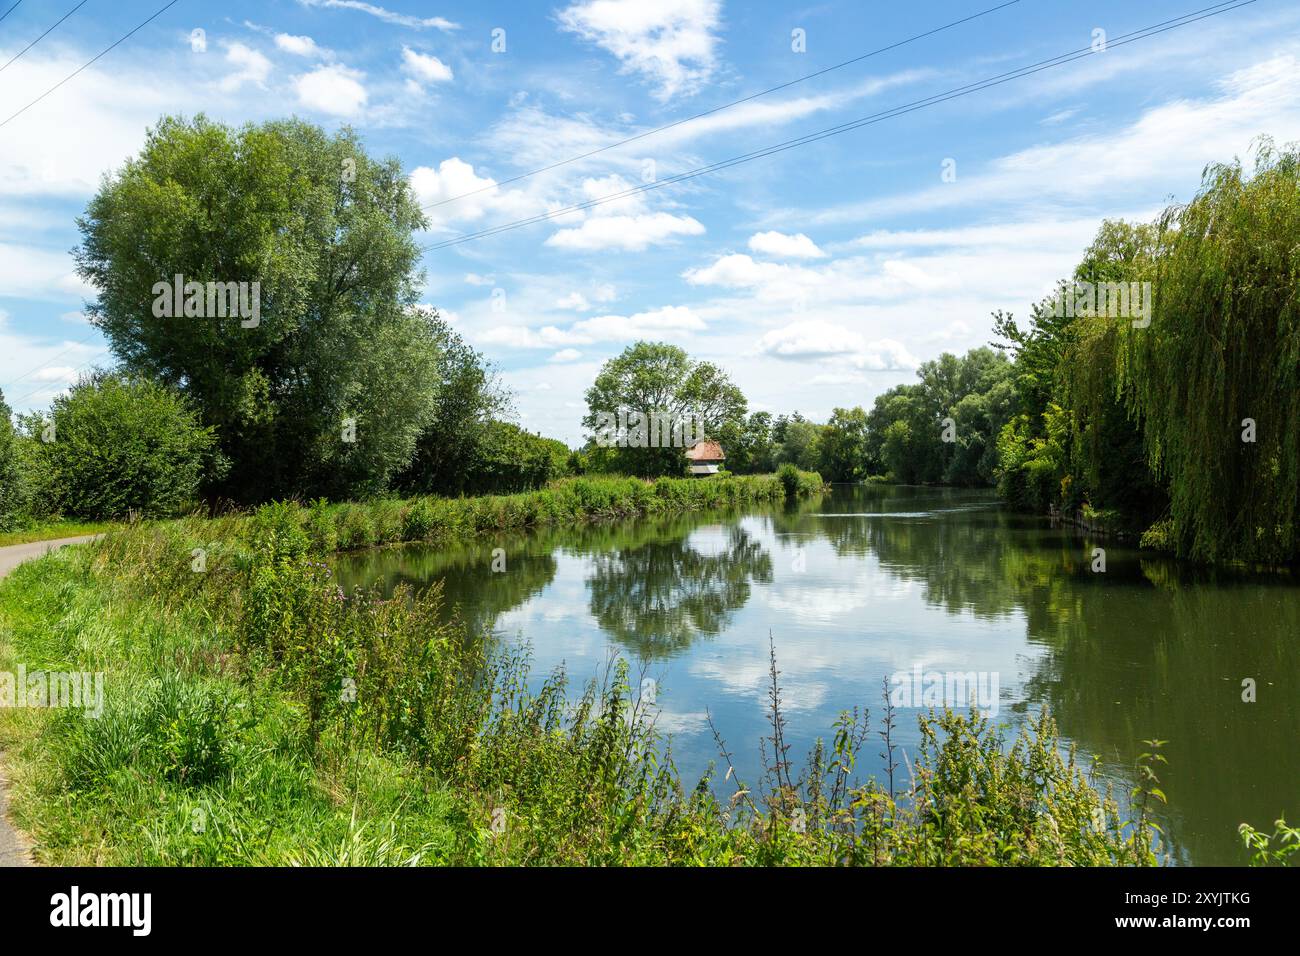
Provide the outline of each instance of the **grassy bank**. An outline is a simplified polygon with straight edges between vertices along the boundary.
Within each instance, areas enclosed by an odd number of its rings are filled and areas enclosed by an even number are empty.
[[[344,504],[318,503],[293,507],[312,547],[319,551],[348,550],[398,542],[457,540],[477,534],[527,530],[534,527],[692,511],[810,495],[825,487],[818,474],[799,471],[793,479],[785,475],[735,476],[705,480],[662,478],[652,482],[634,478],[598,476],[563,479],[539,490],[514,494],[456,498],[431,497]]]
[[[118,522],[98,521],[84,521],[57,519],[40,522],[19,530],[0,533],[0,547],[16,544],[44,541],[105,532],[118,526]]]
[[[625,665],[616,660],[599,680],[573,687],[562,672],[529,691],[527,655],[501,648],[445,619],[439,588],[382,600],[374,593],[340,591],[320,557],[324,526],[349,528],[360,512],[374,528],[382,504],[338,508],[271,505],[253,515],[135,526],[22,567],[0,586],[0,668],[104,671],[106,705],[98,720],[72,710],[24,709],[0,713],[0,741],[14,779],[17,821],[36,837],[42,862],[110,864],[1005,864],[1145,864],[1155,862],[1143,799],[1134,801],[1137,819],[1123,819],[1115,801],[1094,789],[1070,756],[1062,756],[1051,719],[1043,717],[1010,746],[980,718],[949,713],[921,719],[922,746],[889,781],[858,780],[857,755],[870,738],[895,726],[892,713],[871,725],[864,713],[846,712],[802,763],[786,751],[779,674],[773,664],[766,774],[743,784],[729,769],[728,748],[757,747],[760,741],[720,741],[719,773],[701,781],[681,780]],[[639,514],[772,487],[773,478],[628,486],[579,479],[531,496],[430,505],[436,519],[420,538],[598,514]],[[418,501],[390,515],[400,535]],[[193,547],[206,549],[204,571],[193,571]]]

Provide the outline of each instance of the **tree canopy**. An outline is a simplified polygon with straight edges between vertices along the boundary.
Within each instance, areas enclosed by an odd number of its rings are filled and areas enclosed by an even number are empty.
[[[242,502],[291,495],[372,493],[408,461],[435,405],[437,343],[426,314],[414,310],[419,250],[412,233],[426,224],[398,161],[372,159],[349,128],[332,135],[306,122],[288,120],[231,128],[201,117],[165,119],[149,131],[142,151],[106,180],[78,222],[83,241],[76,251],[79,274],[99,292],[88,311],[126,370],[178,388],[194,401],[206,425],[215,426],[232,469],[214,491]],[[159,310],[159,284],[172,285],[179,275],[183,283],[235,283],[257,309],[256,317],[213,314],[212,295]]]
[[[716,438],[725,431],[742,428],[747,410],[746,397],[721,368],[710,362],[692,360],[683,348],[668,344],[640,341],[628,347],[619,355],[607,361],[586,393],[588,410],[582,425],[598,434],[611,415],[618,422],[630,416],[662,415],[674,422],[697,424],[705,437]],[[608,447],[595,449],[598,456],[608,460],[609,469],[642,476],[677,474],[685,469],[681,444],[641,445],[635,433],[630,434],[620,426],[607,434]]]

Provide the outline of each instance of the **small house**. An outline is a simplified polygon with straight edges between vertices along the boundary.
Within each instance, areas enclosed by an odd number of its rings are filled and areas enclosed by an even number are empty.
[[[725,459],[725,455],[719,443],[715,441],[700,440],[691,444],[685,451],[688,464],[688,474],[692,476],[707,476],[717,474],[721,468]]]

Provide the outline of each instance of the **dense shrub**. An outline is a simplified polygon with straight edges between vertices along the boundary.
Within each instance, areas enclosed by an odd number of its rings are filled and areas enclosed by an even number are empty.
[[[89,519],[120,518],[134,512],[146,517],[175,515],[195,503],[201,482],[219,469],[213,429],[201,426],[195,413],[183,398],[165,387],[146,380],[99,374],[82,379],[70,392],[55,399],[49,417],[30,415],[24,418],[26,448],[31,456],[35,494],[49,512]]]

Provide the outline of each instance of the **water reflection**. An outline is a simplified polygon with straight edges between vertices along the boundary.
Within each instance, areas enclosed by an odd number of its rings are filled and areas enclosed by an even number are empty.
[[[1163,788],[1171,800],[1165,821],[1181,859],[1211,864],[1241,864],[1235,828],[1243,820],[1269,825],[1281,813],[1300,818],[1300,651],[1300,589],[1292,576],[1210,572],[1142,556],[1130,549],[1003,511],[987,491],[845,486],[820,499],[738,512],[562,529],[450,549],[399,548],[347,559],[338,569],[344,582],[423,583],[440,580],[471,626],[532,644],[540,673],[563,662],[579,678],[596,672],[612,646],[660,669],[665,728],[673,730],[676,762],[690,776],[716,755],[702,715],[707,707],[751,780],[758,768],[744,757],[762,734],[768,635],[776,642],[791,712],[790,738],[798,752],[826,733],[840,708],[878,704],[882,678],[920,663],[928,668],[1000,672],[1005,722],[1050,705],[1064,734],[1123,788],[1143,737],[1167,739]],[[1106,547],[1107,571],[1091,572],[1092,547]],[[1256,703],[1241,701],[1244,678],[1258,682]],[[492,548],[505,550],[506,572],[492,573]],[[865,752],[866,773],[880,772]]]
[[[753,582],[768,583],[772,580],[772,561],[769,552],[743,528],[733,525],[704,528],[686,535],[676,532],[655,535],[648,541],[615,549],[597,558],[588,581],[591,615],[611,638],[645,662],[677,655],[700,637],[717,634],[729,621],[731,612],[748,602]]]

